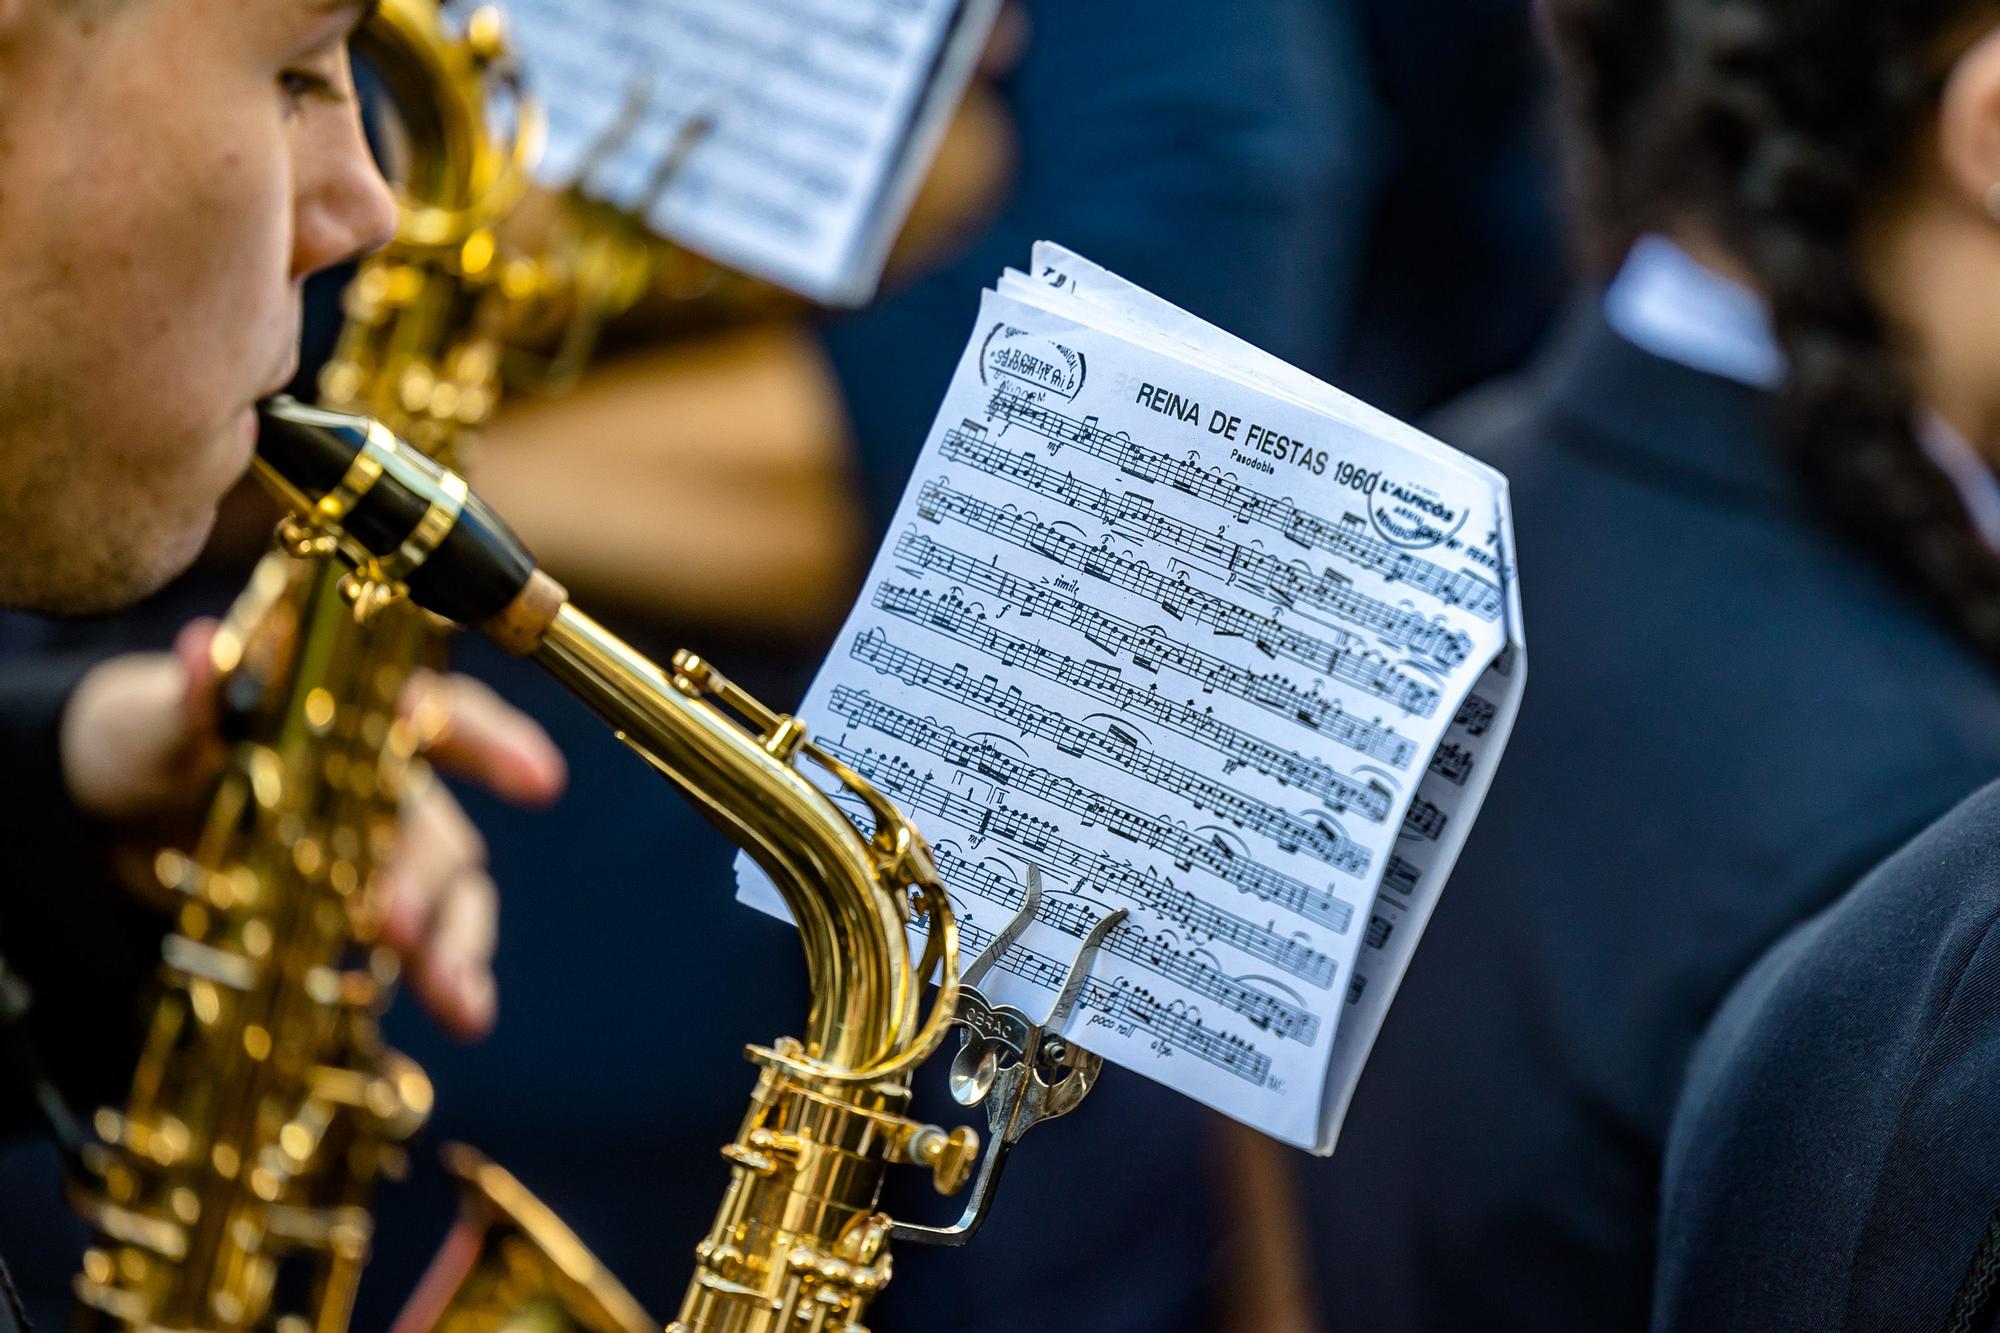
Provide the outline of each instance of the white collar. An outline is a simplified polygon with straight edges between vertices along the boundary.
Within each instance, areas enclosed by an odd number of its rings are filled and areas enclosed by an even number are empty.
[[[1787,371],[1786,358],[1774,334],[1765,302],[1756,292],[1702,264],[1664,235],[1648,234],[1637,242],[1603,298],[1605,319],[1623,339],[1660,358],[1757,388],[1774,390],[1781,386]],[[1915,432],[1926,453],[1958,490],[1974,523],[1988,544],[2000,551],[2000,478],[1969,442],[1937,413],[1922,411]]]
[[[1925,409],[1920,415],[1916,430],[1917,437],[1926,454],[1955,485],[1977,529],[1988,545],[2000,552],[2000,478],[1996,478],[1993,468],[1964,436],[1937,413]]]
[[[1611,327],[1627,341],[1660,358],[1757,388],[1776,390],[1786,374],[1785,357],[1772,330],[1766,305],[1757,293],[1698,262],[1670,238],[1653,233],[1638,240],[1604,298],[1604,314]]]

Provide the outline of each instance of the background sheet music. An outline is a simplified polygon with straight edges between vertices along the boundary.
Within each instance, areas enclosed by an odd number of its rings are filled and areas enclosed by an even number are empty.
[[[1517,706],[1526,670],[1505,483],[1497,474],[1060,249],[1040,246],[1029,274],[1009,272],[983,300],[978,323],[862,595],[800,711],[824,744],[907,809],[932,840],[971,955],[1021,907],[1028,864],[1040,868],[1046,896],[1036,922],[982,988],[993,998],[1044,1014],[1080,941],[1103,914],[1123,906],[1066,1032],[1082,1044],[1283,1140],[1329,1152],[1369,1046],[1493,773]],[[777,893],[747,859],[738,860],[745,901],[783,915]]]
[[[577,181],[593,150],[619,125],[632,97],[643,98],[643,113],[620,147],[579,181],[587,193],[632,210],[647,204],[659,166],[686,145],[683,163],[646,212],[655,231],[705,255],[828,305],[860,305],[872,296],[896,233],[990,32],[999,0],[507,0],[533,93],[549,109],[550,141],[542,178],[558,188]],[[689,142],[690,125],[707,125]]]

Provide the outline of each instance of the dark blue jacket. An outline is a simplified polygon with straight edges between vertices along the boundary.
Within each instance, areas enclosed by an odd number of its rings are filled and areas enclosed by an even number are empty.
[[[1336,356],[1329,378],[1349,392],[1397,416],[1413,418],[1527,363],[1560,308],[1570,284],[1551,65],[1529,2],[1509,0],[1321,0],[1352,20],[1357,30],[1349,79],[1364,97],[1358,142],[1349,155],[1369,176],[1341,199],[1335,219],[1364,228],[1352,279],[1334,287]]]
[[[0,625],[0,842],[9,852],[0,870],[0,965],[30,997],[25,1014],[8,1027],[9,1006],[0,1005],[0,1135],[48,1129],[35,1095],[29,1066],[73,1104],[90,1107],[125,1090],[139,1048],[131,1020],[135,996],[156,970],[161,920],[115,880],[106,855],[108,832],[75,808],[62,777],[59,738],[63,714],[75,685],[102,654],[18,652],[6,647],[7,627]]]
[[[1391,1012],[1334,1159],[1308,1174],[1322,1264],[1328,1327],[1376,1330],[1612,1330],[1644,1327],[1652,1275],[1660,1161],[1687,1057],[1726,991],[1776,938],[1842,892],[1857,876],[2000,768],[2000,687],[1968,652],[1809,514],[1775,453],[1767,395],[1643,354],[1592,315],[1548,356],[1530,384],[1460,414],[1443,436],[1491,461],[1512,479],[1532,677],[1523,713],[1489,801]]]
[[[2000,930],[2000,787],[1989,787],[1953,811],[1841,900],[1777,945],[1733,993],[1696,1056],[1674,1125],[1667,1162],[1655,1329],[1929,1333],[1994,1329],[2000,1255]],[[1905,680],[1912,723],[1945,722],[1940,704],[1913,674]],[[1968,732],[1991,718],[1975,706],[1955,721]]]

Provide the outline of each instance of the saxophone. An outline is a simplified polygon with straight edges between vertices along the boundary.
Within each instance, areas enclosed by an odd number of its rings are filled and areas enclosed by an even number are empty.
[[[96,1236],[75,1280],[79,1329],[341,1331],[347,1327],[371,1239],[373,1185],[405,1170],[405,1142],[427,1118],[433,1092],[421,1069],[384,1045],[377,1024],[396,976],[396,960],[378,945],[383,909],[376,874],[394,838],[401,799],[425,774],[420,754],[436,719],[401,707],[413,671],[441,660],[440,626],[413,605],[381,602],[332,559],[295,559],[296,552],[267,555],[212,642],[231,757],[191,853],[160,852],[154,870],[176,913],[164,945],[159,996],[126,1103],[97,1111],[72,1198]],[[363,266],[346,295],[344,336],[322,379],[323,398],[387,418],[427,452],[447,458],[496,405],[504,315],[515,290],[533,279],[504,258],[494,230],[524,192],[540,123],[518,88],[499,10],[482,7],[453,29],[437,0],[383,0],[355,45],[389,92],[402,208],[394,243]],[[470,1181],[526,1218],[563,1269],[563,1306],[585,1311],[564,1327],[627,1333],[658,1327],[505,1174],[473,1173]],[[488,118],[511,109],[516,128],[501,138]]]
[[[890,1239],[958,1245],[978,1229],[1008,1150],[1030,1126],[1072,1110],[1093,1087],[1102,1060],[1056,1035],[1082,984],[1086,958],[1123,913],[1099,921],[1049,1017],[1041,1022],[986,1000],[973,984],[1034,917],[1040,878],[1031,873],[1026,907],[962,973],[954,915],[925,840],[887,798],[814,742],[798,719],[770,711],[696,655],[681,653],[663,670],[582,613],[466,484],[374,421],[276,400],[265,407],[257,470],[293,514],[298,546],[336,554],[392,605],[405,597],[444,619],[481,628],[513,653],[533,656],[771,876],[791,910],[805,949],[814,1000],[802,1036],[748,1049],[758,1077],[739,1134],[724,1150],[731,1176],[713,1228],[696,1249],[696,1271],[670,1333],[864,1333],[863,1315],[891,1277]],[[951,1084],[962,1105],[985,1105],[990,1137],[984,1156],[970,1127],[948,1130],[910,1118],[911,1075],[955,1028],[962,1037]],[[889,1167],[924,1166],[947,1196],[978,1177],[958,1224],[936,1228],[892,1221],[877,1205]],[[921,951],[911,940],[911,924],[927,926]]]

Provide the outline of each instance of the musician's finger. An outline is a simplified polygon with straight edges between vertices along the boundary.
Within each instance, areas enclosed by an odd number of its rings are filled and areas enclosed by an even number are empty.
[[[498,930],[498,893],[493,881],[482,871],[466,871],[444,890],[432,919],[432,927],[413,970],[413,985],[432,1013],[450,1033],[464,1039],[481,1037],[491,1030],[497,1013],[497,998],[492,966]]]
[[[406,796],[401,827],[394,854],[384,871],[386,907],[384,940],[408,961],[418,956],[433,927],[433,920],[445,892],[466,872],[483,871],[486,859],[486,843],[452,797],[420,768],[419,786]]]
[[[426,753],[440,768],[466,777],[520,805],[547,805],[560,795],[568,775],[561,751],[536,722],[504,701],[482,682],[461,675],[439,678],[425,674],[412,682],[412,714],[432,737]],[[421,719],[426,708],[436,710],[436,716],[427,723]]]
[[[200,618],[186,624],[177,635],[173,651],[184,675],[183,718],[191,735],[208,737],[215,729],[218,711],[217,673],[210,649],[220,622],[212,618]]]

